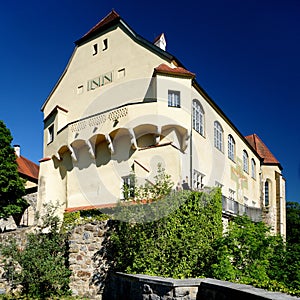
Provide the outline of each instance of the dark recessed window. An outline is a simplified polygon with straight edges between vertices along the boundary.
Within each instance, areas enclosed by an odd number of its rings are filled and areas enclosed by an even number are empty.
[[[108,49],[108,39],[104,39],[103,42],[103,49],[102,50],[104,51]]]
[[[53,124],[49,126],[48,129],[48,144],[52,142],[54,139],[54,124]]]
[[[268,180],[265,181],[264,190],[264,202],[265,206],[269,206],[270,199],[269,198],[270,186],[268,185],[270,185]]]
[[[98,46],[99,45],[95,44],[93,46],[93,56],[97,54],[98,52]]]

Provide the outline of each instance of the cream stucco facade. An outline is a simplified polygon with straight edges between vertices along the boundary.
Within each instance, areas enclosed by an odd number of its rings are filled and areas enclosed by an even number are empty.
[[[145,40],[135,33],[113,10],[108,16],[101,21],[81,39],[76,42],[76,47],[65,70],[42,108],[44,115],[44,157],[40,162],[38,205],[41,209],[43,203],[58,202],[62,203],[62,210],[74,208],[99,207],[118,202],[123,196],[122,188],[133,167],[139,182],[152,181],[157,171],[157,164],[160,163],[172,177],[175,189],[202,189],[207,186],[221,186],[224,197],[223,203],[224,217],[245,212],[255,218],[262,215],[273,226],[274,231],[285,234],[285,200],[284,189],[285,183],[281,173],[281,166],[277,161],[267,165],[265,158],[239,131],[198,84],[193,73],[187,71],[179,61],[169,53]],[[264,181],[269,181],[271,186],[265,187]],[[265,206],[265,189],[268,197]]]

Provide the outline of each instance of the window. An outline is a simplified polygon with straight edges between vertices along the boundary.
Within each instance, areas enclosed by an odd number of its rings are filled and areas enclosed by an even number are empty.
[[[249,171],[248,155],[247,152],[244,150],[243,153],[243,169],[247,174]]]
[[[215,181],[215,186],[220,188],[221,190],[223,186],[223,184],[219,183],[221,182]]]
[[[135,194],[134,192],[135,190],[135,180],[134,175],[130,175],[122,177],[123,181],[123,188],[122,186],[123,198],[125,200],[127,200],[131,198],[134,198]]]
[[[229,194],[227,206],[228,211],[235,212],[235,191],[231,189],[229,189]]]
[[[98,52],[98,45],[96,44],[94,44],[92,50],[93,48],[93,56],[97,54]]]
[[[180,92],[178,91],[173,91],[169,90],[168,93],[168,106],[171,107],[180,107]]]
[[[265,181],[264,190],[264,202],[265,206],[269,206],[270,198],[269,200],[270,188],[270,184],[268,180]]]
[[[193,190],[199,190],[203,188],[203,186],[204,188],[203,179],[205,175],[200,173],[200,172],[194,169],[193,172]]]
[[[223,151],[223,130],[219,122],[215,121],[214,124],[214,146],[221,151]]]
[[[103,42],[103,49],[102,50],[104,51],[108,49],[108,39],[104,39]]]
[[[49,126],[48,129],[48,144],[52,142],[54,139],[54,124],[53,124]]]
[[[231,189],[229,189],[229,198],[228,196],[229,200],[235,201],[235,191]]]
[[[123,69],[119,69],[117,74],[119,75],[117,75],[119,79],[120,78],[126,77],[125,76],[125,68],[121,68]]]
[[[204,136],[204,111],[199,101],[197,100],[193,100],[193,129],[194,129],[203,136]]]
[[[81,85],[77,87],[77,93],[78,95],[83,93],[84,90],[83,85]]]
[[[232,136],[230,135],[228,135],[228,157],[233,161],[235,161],[235,142]]]
[[[254,160],[255,159],[251,159],[251,174],[253,179],[256,179],[256,164]]]

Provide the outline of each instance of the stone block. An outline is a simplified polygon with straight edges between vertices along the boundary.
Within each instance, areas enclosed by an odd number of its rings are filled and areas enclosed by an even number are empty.
[[[161,300],[160,296],[159,296],[155,294],[150,294],[149,296],[149,300]]]
[[[97,250],[96,246],[93,244],[88,246],[88,251],[93,251]]]
[[[103,230],[97,230],[99,231],[95,233],[94,236],[97,237],[103,237],[105,233],[105,231]]]
[[[82,245],[81,247],[80,245],[80,251],[83,251],[85,254],[87,252],[88,248],[86,245]]]
[[[89,277],[87,278],[91,277],[91,273],[89,272],[80,270],[80,271],[77,272],[77,276],[82,278],[85,277]]]
[[[92,224],[88,224],[84,226],[86,227],[84,229],[87,231],[94,231],[95,230],[95,226],[91,225]]]
[[[72,244],[69,249],[69,252],[72,253],[78,253],[79,252],[79,248],[78,245],[74,244]]]
[[[90,233],[88,232],[84,232],[82,236],[82,239],[85,241],[89,239],[90,237]]]
[[[75,228],[74,233],[82,234],[83,230],[83,228],[79,226]]]
[[[182,297],[186,296],[190,294],[188,288],[184,287],[176,287],[174,290],[174,296],[177,297]]]
[[[148,284],[144,284],[143,289],[143,293],[146,294],[152,294],[153,292],[151,288]]]

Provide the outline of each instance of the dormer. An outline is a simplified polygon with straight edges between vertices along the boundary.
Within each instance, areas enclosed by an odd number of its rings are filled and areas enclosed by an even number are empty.
[[[154,41],[154,45],[155,45],[165,51],[166,51],[166,41],[164,33],[162,33],[157,37],[156,37]]]

